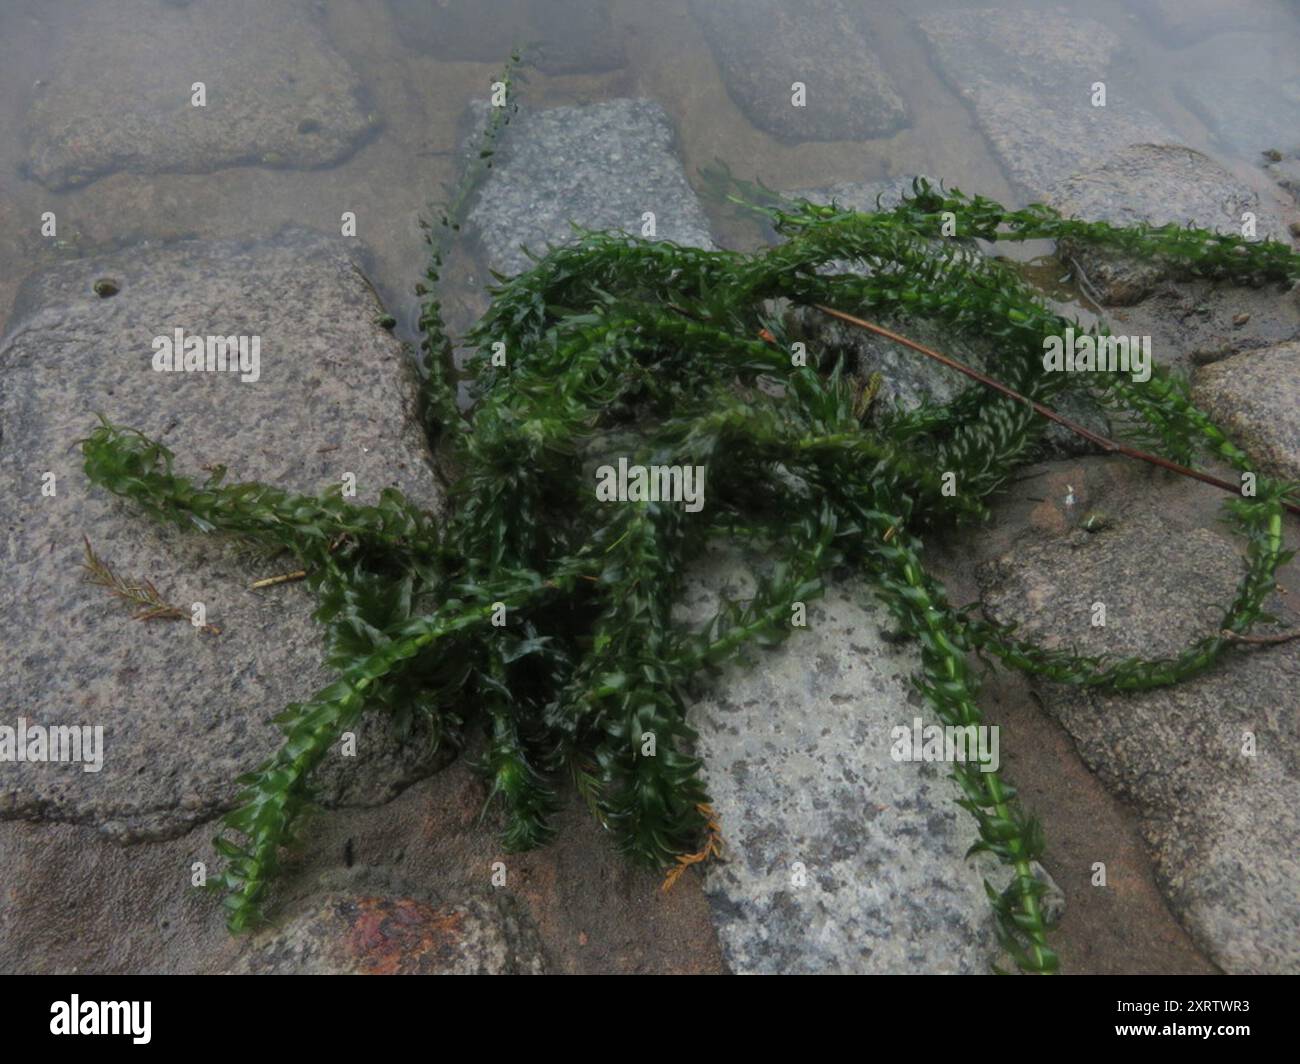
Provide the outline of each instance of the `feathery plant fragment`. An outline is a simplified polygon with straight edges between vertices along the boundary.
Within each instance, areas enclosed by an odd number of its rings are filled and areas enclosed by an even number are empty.
[[[1216,631],[1169,660],[1101,659],[1042,649],[953,605],[921,563],[923,533],[949,523],[976,523],[1047,425],[1028,404],[973,386],[951,403],[866,418],[861,383],[810,349],[806,365],[792,365],[790,324],[772,302],[829,306],[851,314],[941,323],[950,335],[994,338],[1001,352],[995,376],[1023,396],[1049,406],[1070,375],[1042,372],[1044,339],[1082,326],[1057,314],[1009,267],[938,239],[944,214],[956,215],[962,235],[991,241],[1070,238],[1234,285],[1300,280],[1300,258],[1282,246],[1176,227],[1120,226],[1063,219],[1042,205],[1015,211],[919,180],[897,208],[864,214],[808,203],[756,203],[785,242],[756,254],[696,249],[589,231],[496,288],[490,307],[465,340],[480,353],[471,364],[473,408],[462,416],[436,286],[447,242],[435,234],[423,324],[423,407],[430,436],[456,470],[449,517],[441,525],[390,489],[372,506],[345,501],[336,490],[310,499],[257,483],[224,485],[220,472],[201,481],[176,473],[169,450],[131,430],[103,422],[82,445],[92,482],[138,503],[151,517],[205,533],[238,533],[291,552],[315,596],[337,680],[276,718],[286,738],[277,755],[239,780],[244,788],[215,845],[228,863],[217,879],[234,932],[259,919],[295,822],[309,803],[311,772],[364,712],[429,719],[437,736],[454,740],[471,724],[487,733],[482,764],[511,850],[539,846],[552,836],[556,789],[567,774],[626,856],[674,875],[717,850],[718,830],[691,746],[686,700],[700,675],[755,647],[776,645],[791,635],[791,604],[815,599],[834,570],[865,576],[922,653],[916,682],[936,720],[953,727],[982,724],[972,654],[1060,682],[1132,691],[1175,683],[1208,668],[1257,622],[1282,562],[1281,519],[1294,487],[1259,476],[1254,497],[1229,499],[1225,512],[1246,540],[1246,572]],[[979,835],[970,849],[994,854],[1011,872],[1007,884],[985,883],[1004,950],[1024,972],[1058,970],[1031,865],[1044,852],[1043,833],[999,774],[960,761],[951,767]],[[1146,427],[1142,439],[1170,460],[1189,465],[1206,458],[1249,472],[1248,457],[1190,402],[1185,382],[1154,366],[1147,380],[1095,373],[1084,385],[1103,405]],[[745,542],[771,557],[749,601],[725,603],[705,626],[693,629],[672,617],[688,568],[710,541]],[[633,462],[709,469],[708,501],[698,513],[662,500],[611,505],[596,500],[589,470],[615,446]],[[446,235],[458,228],[476,179],[470,172],[440,221]],[[481,166],[509,112],[494,107]],[[834,261],[862,262],[866,273],[818,272]],[[656,756],[639,756],[645,734],[655,736]],[[957,494],[944,491],[943,472],[956,474]]]

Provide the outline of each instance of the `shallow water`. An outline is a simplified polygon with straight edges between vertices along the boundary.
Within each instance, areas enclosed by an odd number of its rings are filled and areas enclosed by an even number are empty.
[[[738,103],[687,0],[617,0],[607,5],[609,27],[593,33],[555,14],[555,0],[0,0],[0,334],[23,278],[51,263],[146,242],[183,238],[266,237],[292,223],[337,236],[344,211],[357,215],[356,248],[404,337],[412,340],[426,251],[418,221],[454,184],[469,101],[484,97],[512,47],[552,34],[576,56],[597,56],[598,70],[527,69],[521,99],[532,109],[634,96],[658,100],[673,121],[682,169],[704,197],[700,168],[724,161],[735,175],[787,191],[924,173],[965,190],[1020,205],[1033,198],[985,127],[918,25],[928,15],[1066,10],[1095,20],[1117,36],[1124,59],[1104,71],[1112,109],[1146,111],[1173,140],[1206,152],[1296,219],[1295,209],[1261,171],[1260,149],[1300,147],[1300,110],[1282,88],[1300,79],[1300,5],[1289,0],[1168,0],[1168,7],[1229,16],[1208,32],[1180,35],[1152,16],[1163,0],[1076,0],[1071,5],[983,0],[843,1],[863,17],[872,61],[891,79],[910,116],[902,130],[866,139],[790,142],[758,128]],[[1086,883],[1096,852],[1114,854],[1117,893],[1079,891],[1071,900],[1073,923],[1062,931],[1062,952],[1078,970],[1204,970],[1209,966],[1175,925],[1153,882],[1131,810],[1109,798],[1075,755],[1071,738],[1037,708],[1018,676],[993,681],[997,719],[1020,739],[1016,781],[1058,848],[1062,883]],[[339,161],[304,169],[272,147],[200,172],[174,172],[165,151],[140,168],[119,166],[65,189],[41,178],[40,144],[76,157],[108,139],[126,152],[133,137],[148,141],[201,80],[209,87],[211,115],[217,115],[248,77],[310,111],[329,82],[302,87],[321,71],[321,55],[336,55],[359,100],[359,145]],[[584,834],[555,865],[538,864],[537,883],[559,882],[568,900],[558,924],[568,936],[629,943],[617,966],[647,966],[641,941],[620,930],[640,903]],[[1262,116],[1296,133],[1288,143],[1255,143],[1215,127],[1195,104],[1193,88],[1227,98],[1244,77],[1279,88],[1242,112],[1242,129]],[[472,247],[455,256],[445,278],[444,302],[453,329],[463,329],[484,303],[486,277]],[[671,954],[688,941],[688,963],[715,964],[711,926],[701,901],[693,917],[655,917],[652,949]],[[940,575],[962,602],[975,599],[975,556],[965,539],[941,544]],[[289,146],[324,140],[320,120],[252,101],[251,123],[289,122]],[[429,851],[456,875],[482,856],[455,822]],[[996,522],[980,560],[996,559],[1042,498],[1022,494],[1008,505],[1022,508]],[[752,246],[759,234],[704,196],[716,240],[725,246]],[[996,88],[1018,78],[1017,46],[992,49],[976,76]],[[1060,90],[1086,95],[1094,78],[1087,56],[1061,70]],[[212,11],[270,11],[269,20],[232,18],[222,33],[194,33]],[[1058,265],[1048,262],[1028,271],[1054,298],[1072,301]],[[1184,504],[1203,526],[1216,499],[1188,492]],[[50,101],[63,92],[62,136],[50,138]],[[1047,108],[1022,133],[1048,132],[1057,117]],[[1028,50],[1036,40],[1033,14],[1016,15]],[[459,794],[455,769],[437,779],[437,795]],[[44,213],[57,216],[57,236],[41,234]],[[1115,494],[1146,483],[1115,479]],[[1080,484],[1077,464],[1059,473]],[[789,10],[805,10],[809,0],[788,0]]]
[[[619,0],[608,5],[608,29],[563,21],[548,0],[468,4],[453,0],[332,0],[328,3],[266,0],[290,53],[308,36],[337,51],[355,73],[372,132],[343,162],[314,169],[278,168],[280,161],[269,157],[204,173],[115,172],[65,190],[52,190],[31,177],[33,140],[40,136],[41,98],[69,80],[71,56],[82,66],[75,80],[86,109],[138,124],[151,121],[132,88],[167,76],[183,100],[192,81],[206,79],[218,108],[224,70],[239,67],[240,50],[266,45],[237,26],[201,43],[191,68],[168,60],[202,0],[0,0],[0,323],[8,313],[21,278],[50,261],[140,241],[183,237],[266,236],[289,222],[338,233],[341,212],[354,210],[370,276],[408,334],[416,316],[412,287],[422,272],[425,251],[417,221],[452,185],[467,103],[484,95],[510,49],[540,33],[558,38],[571,56],[619,57],[613,68],[585,73],[527,70],[521,100],[533,108],[642,95],[660,101],[675,123],[680,157],[691,181],[701,189],[699,167],[724,160],[735,174],[785,190],[922,173],[1013,203],[1028,200],[928,46],[917,19],[937,12],[1065,10],[1058,4],[1016,2],[996,4],[926,0],[848,4],[862,14],[877,63],[892,80],[911,115],[906,129],[867,140],[790,143],[756,128],[737,105],[687,0]],[[1190,9],[1232,13],[1218,32],[1184,41],[1150,14],[1161,0],[1080,0],[1067,9],[1097,20],[1119,37],[1126,59],[1106,75],[1112,107],[1141,106],[1178,140],[1221,160],[1268,198],[1281,195],[1261,174],[1258,153],[1227,142],[1188,101],[1189,83],[1214,91],[1246,73],[1283,86],[1300,74],[1300,8],[1292,3],[1187,2]],[[484,279],[473,259],[459,258],[449,280],[447,303],[453,323],[463,326],[481,304]],[[755,239],[715,202],[706,202],[719,242],[736,246]],[[106,30],[95,34],[93,53],[68,48],[93,6]],[[991,52],[988,73],[1001,77],[1014,62]],[[41,236],[44,211],[58,216],[58,238]],[[1016,19],[1032,38],[1033,18]]]

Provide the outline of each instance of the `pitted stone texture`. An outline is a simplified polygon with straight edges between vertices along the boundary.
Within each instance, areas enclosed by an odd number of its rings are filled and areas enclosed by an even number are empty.
[[[232,805],[236,778],[270,756],[283,738],[271,719],[284,707],[332,681],[323,666],[323,630],[312,621],[313,600],[301,584],[254,592],[249,582],[293,565],[194,531],[171,530],[86,480],[76,443],[97,425],[96,414],[162,441],[176,453],[177,472],[203,479],[206,464],[228,465],[227,484],[252,479],[313,495],[355,473],[358,502],[374,502],[383,487],[395,486],[426,509],[440,506],[415,414],[414,384],[398,340],[372,322],[382,311],[364,277],[336,242],[297,230],[263,243],[189,242],[70,262],[28,281],[0,349],[0,492],[9,502],[3,518],[0,677],[4,723],[103,725],[105,750],[102,772],[89,774],[74,764],[0,762],[0,816],[94,825],[118,840],[172,836]],[[365,720],[357,730],[357,757],[328,756],[319,776],[325,803],[382,802],[436,765],[426,743],[397,744],[383,720]],[[154,372],[152,340],[180,328],[190,335],[258,335],[261,339],[261,380],[245,384],[235,373]],[[186,611],[200,601],[221,635],[200,634],[186,621],[134,621],[130,607],[83,580],[84,537],[121,578],[151,580],[165,599]],[[119,290],[109,299],[95,295],[94,282],[110,277]],[[56,496],[40,494],[44,472],[55,473]]]
[[[1293,643],[1239,652],[1196,679],[1143,693],[1106,693],[1042,684],[1043,705],[1072,735],[1083,759],[1110,790],[1134,804],[1169,906],[1210,958],[1230,973],[1300,972],[1300,867],[1295,842],[1300,835],[1300,735],[1294,691],[1300,675],[1300,645]],[[1091,535],[1075,529],[1055,536],[1031,536],[981,573],[984,609],[994,621],[1019,624],[1018,636],[1052,648],[1148,658],[1168,657],[1217,628],[1223,604],[1232,600],[1241,567],[1235,551],[1225,540],[1207,530],[1171,523],[1146,499],[1136,501],[1104,531]],[[1106,626],[1092,626],[1094,602],[1106,604]],[[1250,736],[1256,753],[1244,753]]]
[[[410,897],[351,896],[332,894],[318,898],[282,928],[262,933],[250,941],[233,968],[231,974],[398,975],[469,975],[542,974],[544,962],[536,932],[505,898],[471,898],[455,904],[436,905]]]
[[[508,127],[499,142],[495,165],[469,217],[483,245],[491,268],[505,274],[517,273],[530,265],[524,246],[539,256],[551,245],[567,244],[574,236],[570,221],[590,229],[613,229],[640,235],[645,212],[654,212],[656,238],[694,247],[712,247],[708,221],[673,149],[674,131],[667,114],[656,102],[638,99],[619,99],[592,105],[556,108],[525,115]],[[482,128],[486,103],[474,106],[474,128]]]
[[[357,96],[359,82],[354,71],[327,40],[307,0],[223,0],[219,3],[167,4],[151,0],[94,0],[60,13],[47,76],[38,91],[27,120],[30,174],[48,187],[61,190],[115,171],[192,173],[245,164],[303,168],[328,166],[350,155],[372,126]],[[206,107],[192,106],[193,83],[206,85]]]
[[[908,123],[906,106],[875,52],[862,12],[843,0],[804,0],[795,6],[779,0],[692,0],[691,10],[704,31],[732,99],[757,128],[788,141],[856,140],[891,134]],[[806,86],[805,106],[794,106],[791,86],[798,81]]]
[[[918,20],[944,79],[970,104],[978,124],[995,149],[1008,176],[1031,198],[1040,198],[1065,177],[1125,144],[1168,138],[1159,121],[1140,106],[1138,88],[1129,86],[1123,76],[1122,43],[1119,36],[1095,20],[1042,10],[964,9],[925,15]],[[1106,83],[1106,106],[1093,106],[1091,86],[1098,81]]]
[[[691,710],[706,779],[727,847],[727,861],[706,865],[707,885],[725,958],[738,973],[985,973],[996,957],[993,917],[981,882],[985,876],[1000,883],[1003,873],[985,858],[967,860],[964,854],[977,837],[974,823],[955,803],[958,794],[947,765],[893,761],[891,729],[929,716],[908,678],[920,663],[916,649],[883,638],[890,619],[865,586],[853,586],[808,604],[808,629],[795,631],[780,649],[755,652],[755,665],[732,664]],[[710,559],[686,587],[684,613],[698,623],[714,612],[719,591],[741,598],[754,589],[744,567],[733,554]]]
[[[1260,471],[1279,478],[1300,480],[1300,343],[1289,343],[1257,351],[1248,352],[1198,369],[1194,379],[1193,400],[1258,463]]]
[[[1225,234],[1241,236],[1244,214],[1254,214],[1256,237],[1290,242],[1280,216],[1251,190],[1211,159],[1193,149],[1175,145],[1134,143],[1099,164],[1065,179],[1046,201],[1065,216],[1126,226],[1142,223],[1158,226],[1171,223],[1208,229]],[[1091,285],[1108,304],[1131,305],[1148,295],[1164,273],[1158,265],[1134,261],[1114,253],[1064,241],[1062,250],[1082,266]]]
[[[612,25],[609,4],[594,0],[501,0],[388,0],[400,40],[416,49],[452,62],[505,62],[515,48],[522,48],[523,61],[549,74],[597,73],[621,67],[625,61],[624,48]]]

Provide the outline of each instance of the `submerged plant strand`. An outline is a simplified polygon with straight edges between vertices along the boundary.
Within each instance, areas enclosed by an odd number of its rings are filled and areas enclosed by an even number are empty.
[[[993,338],[1000,353],[994,376],[1026,397],[1049,405],[1065,383],[1040,369],[1044,338],[1080,324],[1057,315],[1005,265],[938,239],[942,212],[954,212],[960,233],[994,239],[1063,238],[1103,245],[1232,282],[1295,281],[1300,261],[1285,249],[1176,227],[1126,229],[1061,219],[1043,206],[1014,211],[922,183],[894,210],[860,214],[806,203],[764,207],[785,242],[753,256],[588,232],[502,284],[468,340],[476,348],[471,419],[461,424],[437,303],[425,313],[425,408],[442,419],[440,442],[460,470],[442,527],[391,490],[371,507],[344,502],[335,492],[308,499],[258,484],[200,483],[175,473],[165,447],[114,425],[100,425],[83,446],[92,481],[183,527],[250,535],[289,550],[309,576],[338,680],[279,717],[286,741],[278,754],[251,774],[216,846],[229,861],[219,881],[235,931],[257,918],[294,822],[310,798],[310,772],[366,710],[408,719],[416,711],[451,737],[472,723],[487,736],[482,765],[512,849],[547,841],[558,782],[569,776],[626,855],[662,870],[713,847],[717,836],[685,708],[696,678],[752,647],[776,645],[790,635],[791,604],[816,598],[833,569],[865,576],[921,652],[916,684],[944,725],[981,724],[972,653],[1067,683],[1136,690],[1174,683],[1207,668],[1233,644],[1219,630],[1168,661],[1101,660],[1041,649],[953,607],[921,562],[924,529],[986,517],[986,501],[1032,451],[1045,424],[1027,404],[973,386],[951,403],[863,422],[858,390],[844,366],[810,347],[808,365],[792,365],[793,319],[776,312],[775,299],[898,322],[931,319],[954,337]],[[1056,971],[1031,863],[1043,853],[1043,833],[998,774],[959,762],[953,772],[979,835],[971,850],[993,853],[1012,873],[1004,887],[986,883],[1003,946],[1023,971]],[[1109,407],[1145,424],[1159,451],[1184,463],[1205,457],[1248,471],[1250,462],[1190,401],[1182,382],[1158,370],[1143,384],[1115,375],[1094,392]],[[1219,629],[1241,635],[1258,619],[1281,562],[1281,505],[1290,487],[1259,477],[1256,497],[1230,500],[1225,509],[1247,540],[1246,573]],[[723,603],[708,623],[692,628],[672,616],[688,569],[711,542],[743,543],[768,556],[749,600]],[[591,470],[621,456],[642,464],[707,467],[708,502],[698,514],[668,502],[598,503]],[[824,269],[846,259],[867,268],[848,275]],[[942,473],[956,474],[957,495],[942,492]],[[655,756],[640,754],[645,734],[656,737]],[[504,344],[506,365],[492,364],[493,344]]]

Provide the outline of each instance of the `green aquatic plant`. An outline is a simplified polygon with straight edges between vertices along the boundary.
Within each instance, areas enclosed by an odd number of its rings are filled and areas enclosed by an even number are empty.
[[[516,84],[525,80],[519,68],[523,58],[521,50],[514,50],[494,86],[493,101],[501,105],[490,105],[476,152],[463,168],[446,201],[435,205],[436,220],[432,223],[421,220],[430,250],[423,281],[417,286],[417,293],[425,296],[420,315],[421,356],[417,363],[421,376],[422,422],[431,443],[436,443],[444,430],[461,428],[455,389],[448,384],[454,378],[453,341],[447,330],[438,295],[446,259],[458,242],[459,234],[479,189],[493,166],[499,140],[518,110],[513,90]]]
[[[626,856],[657,868],[680,868],[715,850],[717,830],[692,746],[687,700],[700,675],[747,651],[790,638],[792,604],[815,599],[835,571],[865,576],[922,655],[915,682],[939,722],[962,726],[982,723],[973,658],[987,658],[1061,682],[1133,690],[1174,683],[1208,667],[1257,621],[1282,561],[1281,522],[1291,487],[1260,476],[1254,497],[1229,500],[1226,513],[1246,538],[1246,573],[1218,631],[1170,660],[1101,660],[1041,649],[953,605],[921,561],[926,530],[985,519],[988,499],[1033,451],[1045,423],[1028,402],[973,386],[949,404],[864,412],[863,390],[839,359],[810,345],[806,362],[790,357],[798,325],[782,306],[823,306],[898,322],[937,321],[956,345],[969,336],[997,344],[996,378],[1030,401],[1051,404],[1067,376],[1042,372],[1043,339],[1081,325],[1052,311],[1010,266],[939,238],[944,215],[955,215],[959,233],[988,240],[1069,239],[1161,261],[1173,268],[1241,284],[1300,279],[1300,259],[1282,247],[1180,228],[1121,227],[1062,219],[1043,206],[1017,211],[920,181],[897,208],[864,214],[803,202],[761,205],[783,242],[756,254],[700,249],[588,231],[501,284],[465,343],[480,352],[470,365],[471,409],[459,412],[449,341],[432,291],[423,316],[423,391],[431,432],[456,475],[441,524],[390,489],[372,506],[343,501],[336,490],[310,498],[256,483],[225,485],[219,471],[201,482],[177,472],[164,445],[104,422],[82,444],[91,481],[139,504],[153,517],[206,533],[236,533],[291,552],[315,594],[336,681],[276,718],[286,737],[277,755],[247,775],[215,847],[228,861],[217,881],[236,932],[259,917],[296,820],[310,801],[310,773],[364,712],[428,719],[438,736],[483,729],[483,770],[510,849],[537,846],[552,836],[556,789],[567,775]],[[992,853],[1011,871],[1008,883],[986,885],[1004,950],[1024,972],[1057,970],[1032,864],[1044,851],[1043,833],[998,773],[957,762],[953,773],[978,834],[971,850]],[[1248,472],[1249,458],[1190,403],[1185,382],[1158,369],[1142,384],[1114,374],[1093,388],[1096,399],[1133,422],[1172,460],[1217,462]],[[708,623],[691,627],[672,615],[688,569],[711,542],[745,543],[770,557],[748,601],[724,601]],[[702,466],[709,470],[707,504],[698,514],[667,501],[597,502],[593,468],[621,456],[641,465]],[[655,736],[655,756],[641,756],[645,735]],[[829,264],[849,261],[860,269],[835,273]]]

